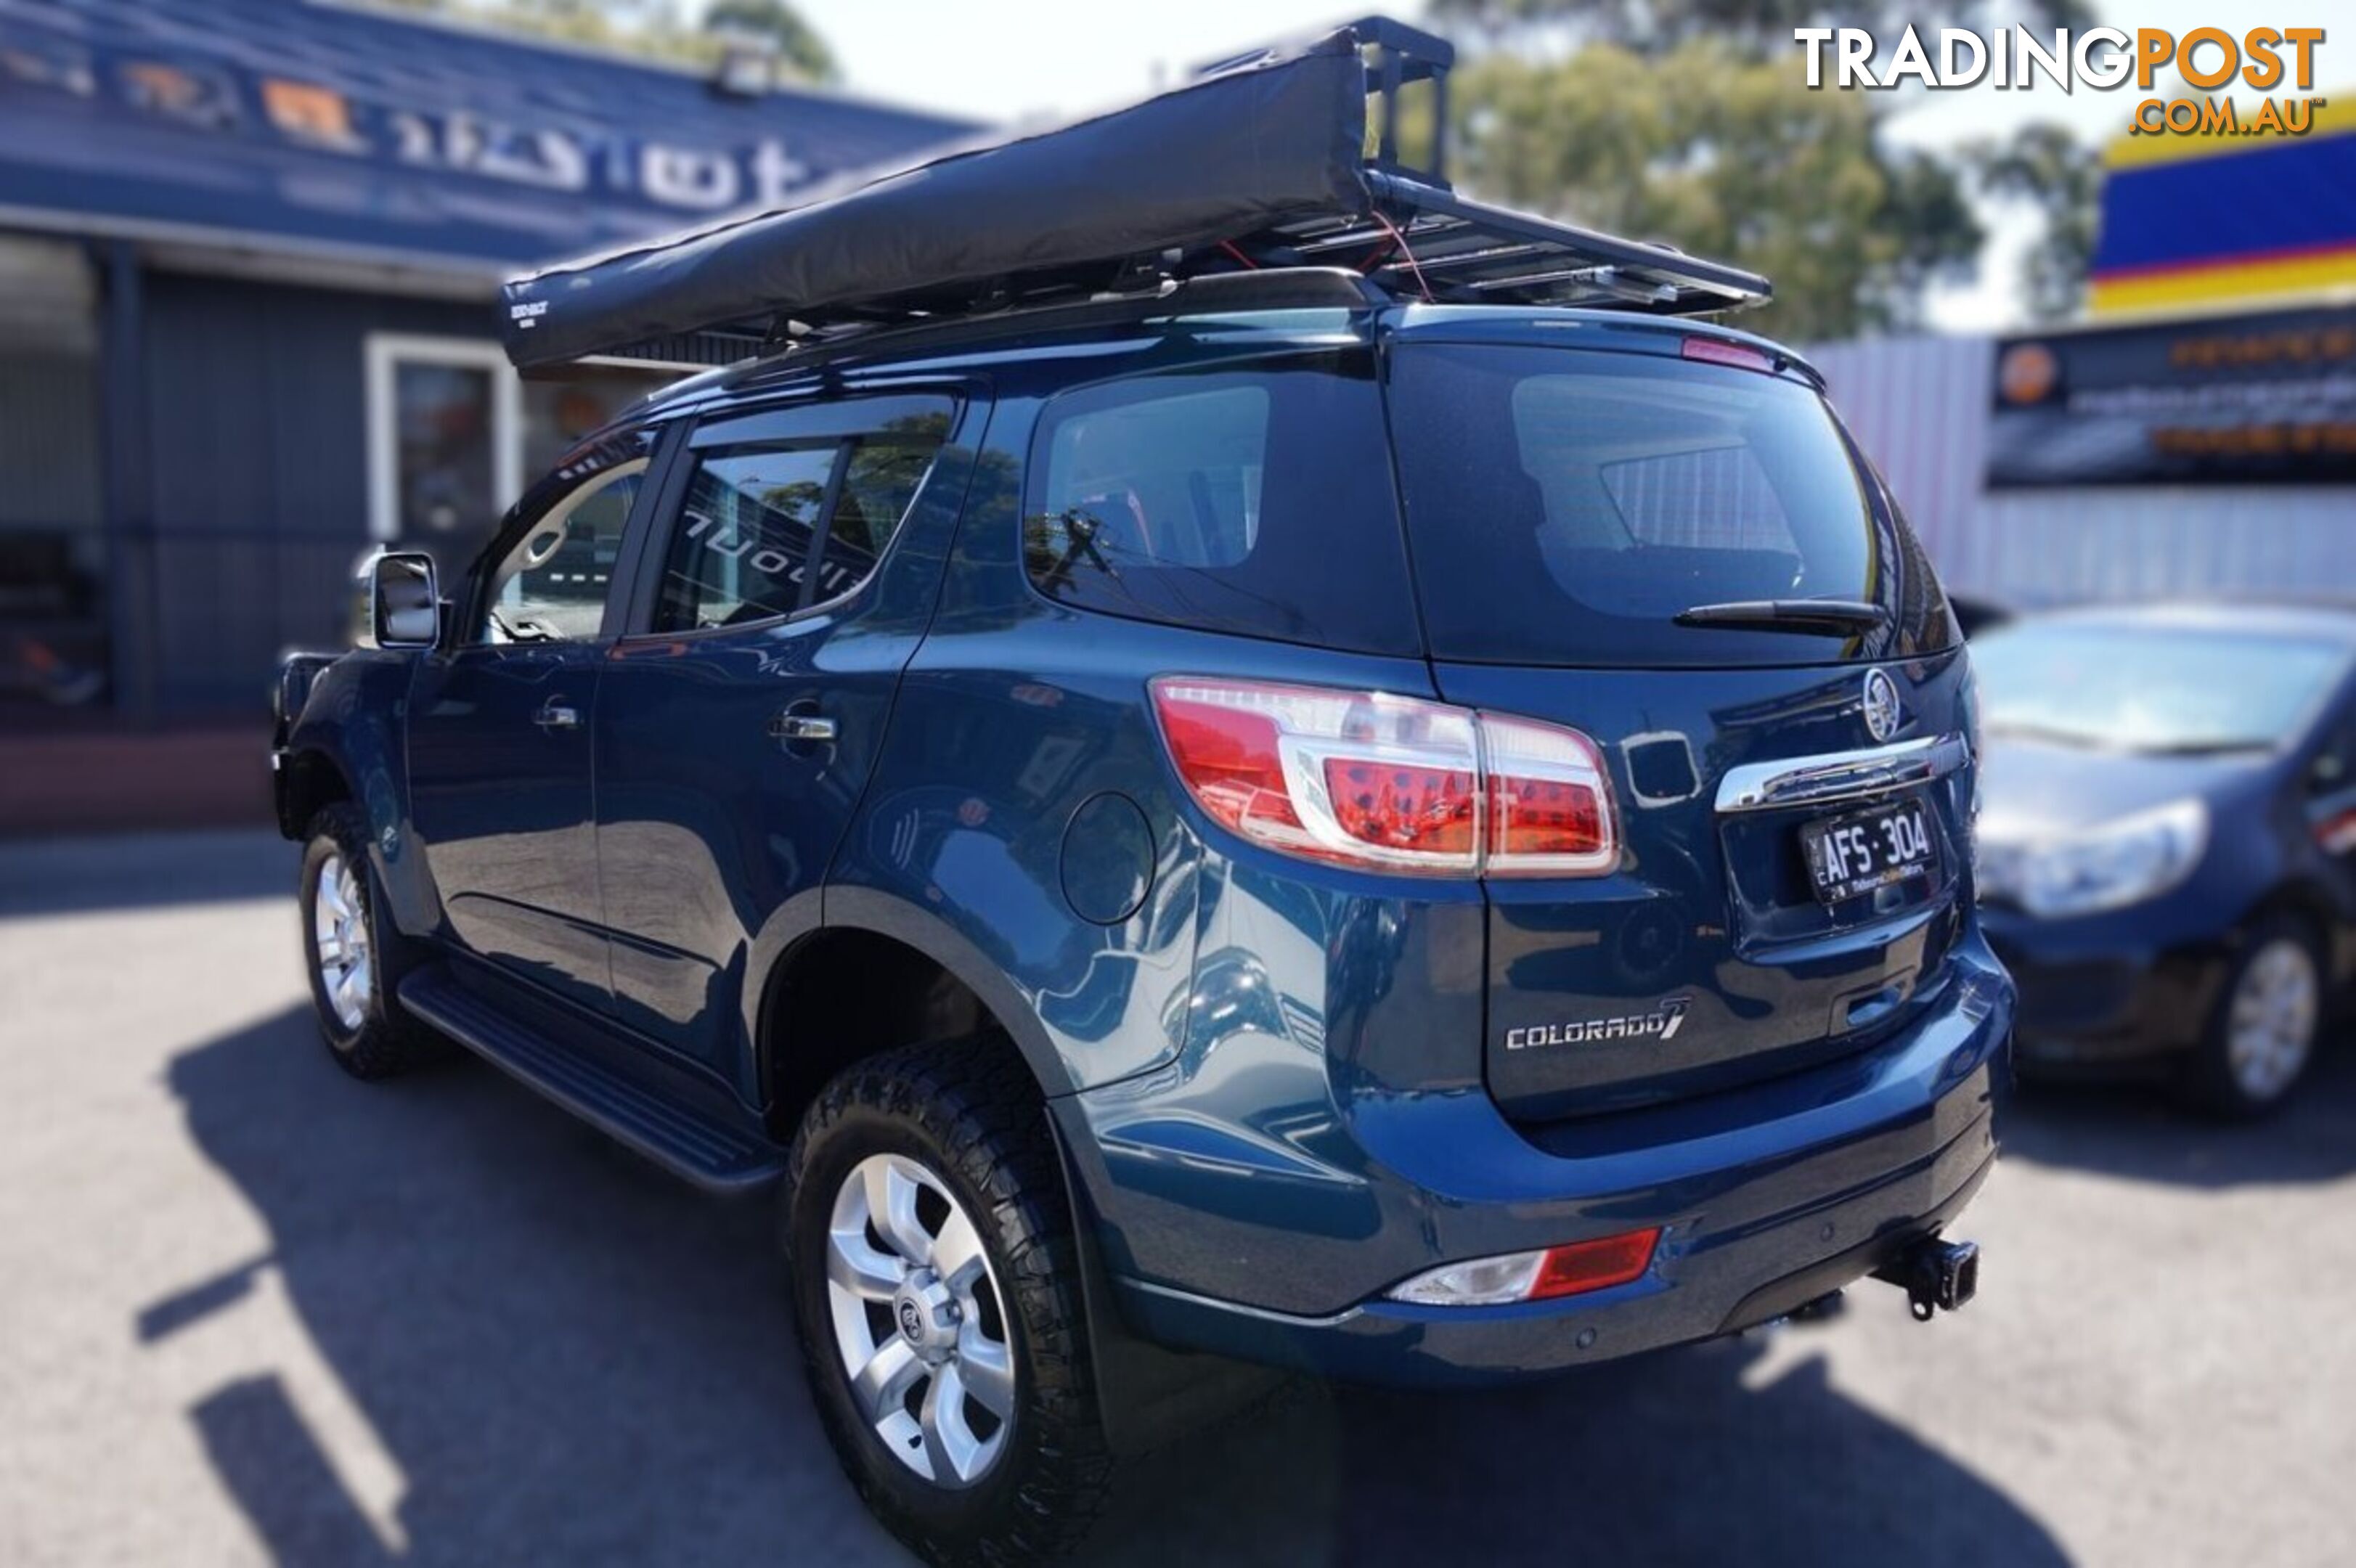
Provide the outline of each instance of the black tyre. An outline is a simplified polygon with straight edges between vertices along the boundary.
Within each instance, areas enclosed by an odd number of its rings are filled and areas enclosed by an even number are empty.
[[[393,988],[422,955],[419,945],[402,934],[383,911],[382,896],[369,859],[367,824],[356,806],[348,802],[327,806],[313,819],[298,883],[306,968],[322,1035],[337,1062],[356,1077],[371,1080],[391,1076],[444,1053],[441,1039],[401,1011]]]
[[[1033,1562],[1063,1554],[1080,1540],[1101,1509],[1112,1470],[1095,1397],[1070,1212],[1043,1103],[1025,1068],[1001,1036],[893,1051],[855,1063],[831,1082],[805,1115],[792,1150],[784,1215],[785,1239],[804,1354],[815,1401],[841,1460],[871,1509],[910,1547],[934,1563]]]
[[[2326,997],[2323,942],[2310,923],[2291,915],[2261,918],[2245,933],[2185,1074],[2185,1089],[2201,1109],[2232,1119],[2250,1119],[2274,1111],[2287,1098],[2311,1061],[2320,1031]]]

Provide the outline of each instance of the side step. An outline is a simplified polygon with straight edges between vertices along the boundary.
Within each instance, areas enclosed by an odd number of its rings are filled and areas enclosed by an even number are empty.
[[[711,1115],[619,1073],[588,1053],[573,1049],[504,1014],[468,990],[438,965],[412,972],[399,985],[399,1001],[414,1017],[455,1040],[526,1085],[684,1180],[715,1193],[740,1193],[775,1180],[785,1171],[786,1151],[773,1143],[716,1121]]]

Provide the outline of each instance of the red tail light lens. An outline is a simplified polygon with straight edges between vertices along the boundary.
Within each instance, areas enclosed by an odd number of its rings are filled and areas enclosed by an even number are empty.
[[[1260,844],[1312,859],[1437,875],[1596,876],[1612,869],[1618,852],[1609,783],[1594,742],[1573,730],[1391,695],[1203,677],[1166,677],[1152,682],[1153,700],[1173,763],[1196,803],[1222,826]]]
[[[1544,1299],[1584,1293],[1625,1284],[1642,1276],[1649,1266],[1660,1233],[1656,1228],[1547,1249],[1537,1275],[1527,1294],[1527,1299]]]
[[[1490,875],[1595,875],[1611,869],[1618,856],[1609,784],[1599,751],[1587,736],[1569,729],[1484,713],[1479,717],[1485,746],[1490,826],[1487,869]]]
[[[1477,869],[1480,802],[1473,721],[1470,712],[1436,703],[1375,693],[1190,677],[1163,677],[1151,684],[1155,705],[1172,757],[1194,800],[1220,824],[1257,842],[1308,858],[1427,872],[1468,874]]]

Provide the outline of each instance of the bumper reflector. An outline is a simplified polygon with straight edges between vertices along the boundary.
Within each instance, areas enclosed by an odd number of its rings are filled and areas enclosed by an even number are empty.
[[[1641,1277],[1648,1269],[1661,1232],[1655,1228],[1564,1245],[1442,1265],[1409,1278],[1387,1293],[1394,1299],[1429,1306],[1491,1306],[1568,1296],[1625,1284]]]

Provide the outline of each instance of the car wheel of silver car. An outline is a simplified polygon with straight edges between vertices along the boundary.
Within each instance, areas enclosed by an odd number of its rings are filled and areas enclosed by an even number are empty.
[[[2319,940],[2303,922],[2277,916],[2263,922],[2249,932],[2230,970],[2208,1029],[2196,1052],[2191,1077],[2195,1090],[2211,1108],[2232,1116],[2261,1115],[2282,1102],[2303,1075],[2314,1053],[2324,1009],[2325,988]]]
[[[366,821],[348,801],[327,807],[312,822],[298,889],[305,940],[305,957],[321,1033],[337,1061],[353,1075],[369,1080],[391,1075],[440,1053],[441,1040],[401,1011],[392,988],[419,956],[419,950],[381,915],[379,888],[368,857]]]
[[[782,1222],[802,1344],[814,1398],[846,1470],[880,1519],[922,1556],[932,1562],[1014,1562],[1058,1555],[1078,1541],[1101,1508],[1111,1466],[1096,1400],[1068,1201],[1042,1096],[1010,1041],[994,1033],[881,1053],[852,1064],[823,1089],[803,1119],[790,1157]]]

